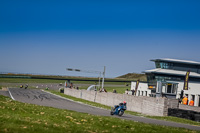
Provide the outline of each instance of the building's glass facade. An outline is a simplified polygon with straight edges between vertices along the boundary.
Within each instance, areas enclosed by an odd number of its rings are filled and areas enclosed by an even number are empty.
[[[200,73],[200,65],[185,64],[181,63],[177,63],[162,61],[155,61],[156,68],[166,69],[177,70],[182,71],[186,71],[190,70],[192,72]]]

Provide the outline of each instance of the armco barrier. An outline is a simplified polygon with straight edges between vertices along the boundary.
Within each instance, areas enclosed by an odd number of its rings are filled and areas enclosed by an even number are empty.
[[[124,94],[119,94],[107,92],[108,93],[103,92],[99,93],[101,92],[83,90],[79,90],[67,88],[65,88],[64,93],[64,94],[91,101],[106,105],[111,106],[113,106],[125,101],[127,102],[127,110],[132,111],[133,111],[149,115],[160,116],[167,116],[168,112],[167,103],[167,99],[165,98],[157,98],[141,96],[135,96]]]

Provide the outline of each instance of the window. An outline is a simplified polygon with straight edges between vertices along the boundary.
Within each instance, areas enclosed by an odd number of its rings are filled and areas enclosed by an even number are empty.
[[[158,81],[158,85],[157,90],[158,93],[165,93],[176,94],[177,92],[178,84],[177,83],[173,83],[165,82]]]
[[[155,76],[155,79],[158,81],[168,81],[166,80],[170,81],[168,80],[173,81],[180,81],[182,79],[178,77],[173,77],[167,76],[169,77],[165,76]]]
[[[160,63],[161,62],[156,62],[155,65],[156,63],[156,68],[161,68]]]
[[[174,64],[173,66],[173,63],[165,62],[156,62],[155,65],[156,63],[156,68],[169,69],[173,68]]]

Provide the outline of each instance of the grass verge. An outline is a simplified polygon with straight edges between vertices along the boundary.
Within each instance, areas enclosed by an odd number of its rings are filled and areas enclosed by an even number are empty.
[[[149,133],[156,132],[169,133],[167,132],[174,133],[180,133],[178,132],[187,133],[195,133],[200,131],[195,131],[181,128],[167,127],[141,123],[132,121],[122,120],[117,118],[97,116],[84,113],[80,113],[72,111],[41,106],[14,101],[9,98],[0,95],[0,132],[14,132],[18,133],[25,132],[33,133],[37,132],[38,133],[49,132],[47,133],[74,132],[100,133],[111,132],[119,133],[124,132],[128,133],[131,132],[145,132]]]
[[[0,76],[0,83],[63,83],[67,80],[61,79],[40,79],[24,78],[1,78]],[[76,81],[76,78],[74,78],[74,81],[72,78],[71,82],[75,84],[77,83],[80,84],[94,84],[92,85],[98,84],[98,81],[87,81],[87,78],[83,78],[82,80],[84,81]],[[115,81],[111,82],[112,81],[107,82],[105,79],[105,84],[112,85],[112,84],[117,85],[122,85],[129,84],[130,87],[130,82],[132,81],[128,82],[113,82]],[[83,80],[85,79],[86,81]]]
[[[0,78],[0,83],[8,83],[8,87],[19,87],[19,84],[30,84],[30,83],[39,84],[44,83],[42,84],[49,83],[53,83],[51,84],[58,83],[56,84],[63,83],[64,85],[65,80],[46,79],[35,79],[19,78]],[[117,93],[123,94],[121,93],[124,93],[126,89],[129,89],[130,91],[130,85],[128,86],[125,85],[125,82],[105,82],[105,87],[108,92],[113,92],[113,88],[114,89],[118,92]],[[97,83],[98,85],[98,82],[92,81],[72,81],[74,80],[70,81],[73,82],[76,87],[79,86],[79,89],[86,89],[91,85],[93,85]],[[35,86],[31,86],[29,85],[29,88],[35,88]],[[83,86],[75,85],[77,84],[81,84]],[[17,83],[18,85],[14,84]],[[9,84],[10,83],[11,83],[13,84]]]

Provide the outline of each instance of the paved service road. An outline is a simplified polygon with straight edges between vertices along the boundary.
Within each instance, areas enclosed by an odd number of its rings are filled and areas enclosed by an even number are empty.
[[[9,90],[12,98],[18,101],[28,103],[40,105],[47,106],[64,109],[71,110],[79,112],[89,113],[89,114],[105,116],[110,116],[110,111],[108,110],[98,108],[90,106],[76,102],[57,96],[40,90],[15,88],[10,88]],[[137,116],[127,115],[126,114],[121,117],[115,116],[115,115],[111,117],[117,117],[123,119],[130,120],[147,123],[160,125],[176,127],[180,127],[190,129],[196,130],[200,130],[200,126],[195,126],[184,124],[177,123],[173,122],[169,122],[160,120],[151,119]]]

